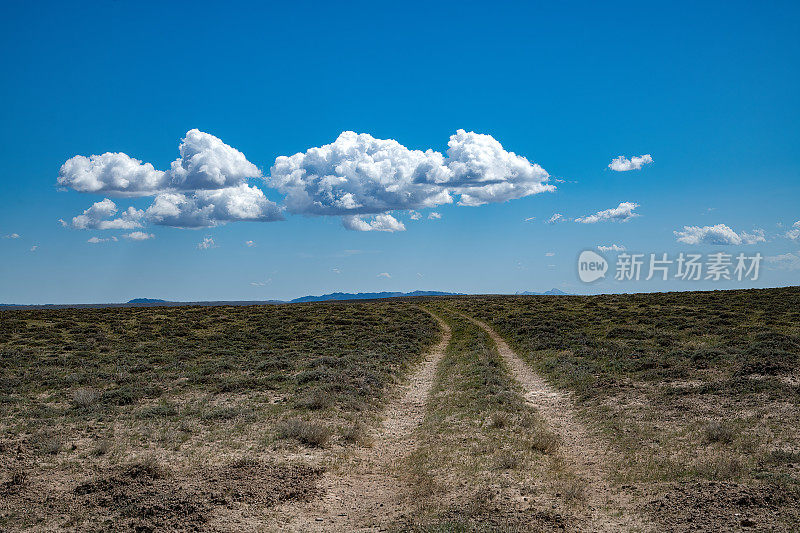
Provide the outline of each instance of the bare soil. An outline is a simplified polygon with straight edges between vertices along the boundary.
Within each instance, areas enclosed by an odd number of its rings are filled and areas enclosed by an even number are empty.
[[[562,454],[566,462],[584,483],[587,518],[593,531],[648,531],[654,529],[640,515],[633,504],[631,497],[609,482],[610,474],[609,467],[612,463],[611,451],[578,420],[573,402],[569,395],[553,388],[527,364],[519,358],[503,339],[485,323],[462,314],[489,334],[517,380],[523,386],[526,399],[533,404],[552,430],[560,437]]]
[[[15,530],[48,531],[76,530],[83,531],[101,531],[118,530],[144,532],[161,531],[227,531],[256,529],[242,509],[251,506],[262,508],[289,501],[298,502],[317,498],[321,493],[317,483],[322,474],[321,469],[299,464],[275,464],[256,461],[238,461],[225,466],[214,466],[199,470],[175,472],[152,459],[123,466],[108,468],[84,481],[42,476],[30,477],[23,473],[31,469],[16,469],[18,474],[0,484],[0,513],[5,513],[7,508],[27,508],[30,512],[27,525]]]
[[[278,511],[276,521],[282,530],[301,531],[379,531],[402,519],[411,507],[413,488],[408,485],[405,474],[398,469],[416,446],[414,430],[424,419],[426,401],[434,384],[436,369],[450,340],[450,327],[437,316],[431,313],[442,329],[442,338],[427,355],[419,367],[396,392],[384,412],[385,418],[380,426],[371,436],[372,446],[358,449],[337,465],[332,465],[323,476],[319,484],[324,493],[322,498],[304,505],[285,505]]]

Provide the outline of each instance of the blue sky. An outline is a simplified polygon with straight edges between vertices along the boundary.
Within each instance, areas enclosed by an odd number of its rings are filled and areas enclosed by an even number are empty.
[[[791,226],[800,219],[800,6],[796,3],[549,3],[257,4],[110,2],[77,4],[5,2],[0,17],[0,197],[0,303],[116,302],[138,297],[190,300],[284,299],[323,292],[432,289],[472,293],[541,291],[554,287],[577,293],[646,291],[793,285],[800,283],[800,235]],[[244,177],[242,182],[264,193],[260,204],[286,208],[288,195],[269,180],[276,158],[329,145],[345,130],[393,141],[412,150],[433,150],[447,157],[448,141],[459,129],[491,136],[502,148],[544,168],[555,190],[509,199],[497,195],[481,206],[463,206],[452,187],[453,202],[420,209],[421,220],[412,220],[407,209],[385,209],[406,231],[355,231],[344,228],[341,216],[286,210],[282,221],[214,220],[214,226],[186,230],[143,218],[136,229],[75,229],[71,219],[107,197],[122,211],[131,206],[145,214],[155,199],[86,192],[58,185],[60,166],[74,156],[122,152],[165,172],[176,158],[182,140],[194,127],[240,152],[265,177]],[[612,243],[638,253],[760,253],[767,258],[758,281],[578,281],[576,262],[579,252]],[[639,204],[628,221],[574,222],[577,218],[617,207],[624,202]],[[623,173],[608,168],[614,157],[651,154],[653,162]],[[677,240],[685,225],[701,228],[683,238],[696,244]],[[142,241],[124,237],[134,230],[153,237]],[[366,224],[380,211],[360,213]],[[555,212],[567,221],[546,224]],[[208,236],[215,245],[197,247]]]

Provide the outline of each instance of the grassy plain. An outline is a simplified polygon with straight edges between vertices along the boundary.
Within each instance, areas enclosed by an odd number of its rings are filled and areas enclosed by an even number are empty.
[[[274,510],[296,502],[321,501],[325,464],[346,468],[349,449],[368,452],[386,404],[440,336],[438,324],[420,305],[445,319],[453,334],[436,373],[424,418],[401,468],[417,497],[395,529],[426,531],[580,530],[586,524],[581,476],[563,463],[563,443],[529,401],[488,334],[456,311],[489,323],[533,369],[574,400],[578,419],[613,452],[611,487],[630,496],[655,531],[726,530],[797,530],[800,526],[800,287],[779,289],[702,293],[537,297],[466,297],[267,306],[28,310],[0,311],[0,530],[269,530]]]
[[[418,429],[420,444],[408,458],[409,470],[416,489],[418,506],[410,514],[413,518],[397,528],[421,531],[480,531],[492,530],[515,531],[557,530],[567,525],[574,526],[573,506],[580,503],[582,488],[574,473],[565,467],[560,458],[558,437],[548,429],[534,407],[525,402],[522,387],[513,378],[489,336],[477,326],[442,305],[431,305],[431,309],[448,322],[452,331],[452,339],[438,370],[425,419]]]
[[[626,295],[539,297],[475,297],[448,301],[453,307],[487,322],[528,362],[552,384],[574,394],[581,416],[622,455],[615,469],[618,483],[638,491],[640,504],[664,528],[737,529],[751,527],[792,531],[800,525],[800,287],[780,289]]]
[[[438,324],[415,305],[395,302],[243,307],[178,307],[11,311],[0,313],[0,529],[88,528],[101,519],[122,528],[163,529],[178,527],[247,524],[242,511],[291,498],[312,498],[320,471],[295,458],[305,449],[357,442],[362,436],[361,427],[374,422],[389,385],[400,379],[438,337]]]

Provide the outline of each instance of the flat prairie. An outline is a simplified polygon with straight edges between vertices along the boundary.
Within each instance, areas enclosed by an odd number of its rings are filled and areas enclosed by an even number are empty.
[[[470,296],[256,306],[20,310],[0,311],[0,531],[654,531],[800,531],[800,287],[760,290],[588,296]]]

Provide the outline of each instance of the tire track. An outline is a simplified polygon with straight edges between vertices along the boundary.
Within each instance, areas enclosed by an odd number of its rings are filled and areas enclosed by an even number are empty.
[[[483,329],[492,338],[500,354],[508,364],[515,378],[523,387],[525,397],[537,410],[552,430],[558,434],[561,440],[560,452],[567,463],[585,481],[587,511],[592,531],[649,531],[654,528],[636,512],[632,501],[609,482],[610,467],[616,455],[589,432],[585,426],[577,419],[575,406],[569,395],[553,388],[511,349],[505,341],[486,323],[459,312],[453,311]]]
[[[373,437],[374,447],[360,448],[332,471],[325,474],[321,482],[325,495],[322,499],[303,505],[292,504],[291,508],[284,509],[285,515],[280,521],[280,530],[307,531],[379,531],[411,509],[406,481],[397,469],[416,446],[415,430],[424,419],[426,402],[434,383],[437,366],[443,357],[451,336],[450,327],[439,317],[426,308],[420,307],[438,322],[442,331],[442,338],[430,351],[421,364],[394,396],[384,411],[385,419]]]

